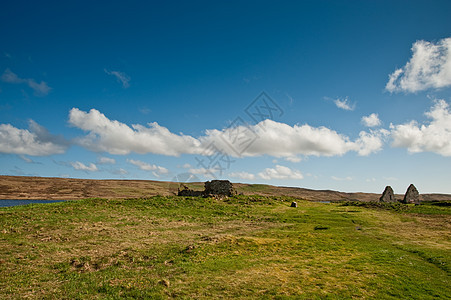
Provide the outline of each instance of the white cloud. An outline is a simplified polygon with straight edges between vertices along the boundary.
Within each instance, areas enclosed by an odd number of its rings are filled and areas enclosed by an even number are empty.
[[[140,125],[133,125],[130,127],[123,123],[113,120],[109,120],[105,115],[94,109],[92,109],[87,113],[75,108],[70,110],[69,119],[69,123],[74,126],[90,133],[87,136],[77,139],[77,143],[86,148],[98,152],[107,152],[111,154],[118,154],[123,155],[128,154],[133,151],[140,154],[151,153],[173,156],[178,156],[183,153],[194,154],[201,154],[200,142],[196,139],[190,136],[173,134],[166,128],[159,125],[155,122],[149,123],[147,127]]]
[[[377,130],[370,130],[370,132],[360,131],[359,138],[355,141],[356,149],[358,155],[363,156],[367,156],[373,153],[379,152],[382,149],[384,140],[390,133],[384,129]]]
[[[431,121],[425,124],[420,124],[416,121],[411,121],[411,122],[399,125],[390,125],[393,141],[392,146],[397,147],[407,148],[409,152],[413,153],[424,152],[432,152],[437,153],[443,156],[451,156],[451,114],[448,103],[443,100],[436,100],[434,105],[429,112],[424,113]]]
[[[389,76],[389,80],[385,88],[391,92],[415,92],[425,90],[431,88],[443,88],[451,85],[451,38],[446,38],[438,41],[437,43],[433,43],[422,40],[415,42],[412,47],[412,56],[405,66],[396,70]]]
[[[106,157],[100,157],[98,160],[98,164],[114,164],[116,163],[115,159]]]
[[[68,146],[68,143],[61,137],[52,135],[43,127],[31,120],[29,122],[29,130],[23,129],[19,129],[9,124],[0,124],[0,153],[4,153],[37,156],[46,156],[48,155],[64,153]]]
[[[122,83],[123,88],[127,88],[131,85],[129,83],[131,79],[128,75],[122,72],[116,71],[109,71],[106,69],[104,69],[105,73],[112,76],[116,77],[117,81],[121,83]]]
[[[149,123],[148,127],[140,125],[129,126],[116,120],[109,120],[105,115],[94,109],[86,113],[74,107],[70,112],[69,119],[70,124],[88,132],[86,136],[76,139],[77,144],[93,151],[124,155],[133,152],[142,154],[149,153],[176,156],[183,154],[213,155],[211,146],[232,157],[243,157],[268,155],[276,157],[282,157],[292,161],[298,161],[297,155],[331,156],[342,155],[350,151],[354,151],[361,155],[368,155],[381,149],[383,144],[381,131],[361,132],[358,139],[351,141],[348,137],[326,127],[313,127],[309,125],[296,125],[292,126],[267,119],[250,127],[242,125],[237,127],[220,130],[206,130],[204,135],[198,138],[185,135],[172,133],[166,128],[155,123]]]
[[[238,156],[231,148],[229,143],[224,142],[223,137],[233,136],[236,132],[240,132],[240,136],[236,140],[245,141],[253,141],[245,151],[241,152],[241,157],[269,155],[276,157],[293,157],[298,155],[331,156],[342,155],[350,151],[354,151],[361,155],[368,155],[373,152],[379,151],[383,145],[382,140],[382,135],[377,131],[366,132],[362,131],[358,139],[353,142],[347,137],[325,127],[314,127],[307,125],[296,125],[292,126],[267,119],[252,127],[238,126],[242,128],[228,128],[221,131],[217,130],[206,130],[206,137],[202,137],[201,141],[215,144],[215,146],[232,156]]]
[[[275,168],[267,168],[263,171],[259,173],[258,174],[259,177],[266,180],[277,179],[303,179],[303,176],[300,171],[294,170],[291,169],[285,166],[277,165],[276,164]]]
[[[164,168],[165,167],[158,166],[154,164],[152,165],[139,160],[127,159],[127,162],[134,165],[138,167],[142,170],[149,171],[155,171],[155,173],[160,174],[167,174],[169,173],[168,169]]]
[[[285,160],[290,162],[297,163],[302,161],[302,159],[296,156],[292,156],[290,157],[286,157]]]
[[[341,178],[343,177],[341,177],[331,176],[332,179],[336,181],[352,181],[353,179],[353,178],[348,176],[348,177]]]
[[[6,69],[1,78],[1,80],[8,83],[19,84],[23,83],[27,84],[30,88],[34,90],[34,94],[37,96],[44,96],[48,94],[51,90],[51,89],[47,84],[46,82],[42,81],[38,83],[33,79],[25,79],[21,78],[10,70],[11,69]]]
[[[368,116],[363,116],[361,120],[361,121],[364,126],[371,127],[376,127],[381,125],[381,122],[378,116],[378,114],[374,113],[373,113]]]
[[[89,172],[93,172],[98,171],[98,169],[96,165],[92,163],[91,163],[88,165],[86,165],[78,161],[74,162],[70,162],[70,164],[75,170],[79,170]]]
[[[335,105],[339,108],[343,109],[344,110],[353,111],[355,108],[355,103],[353,104],[350,103],[348,99],[349,98],[344,98],[346,99],[338,99],[334,100]]]
[[[192,168],[192,166],[188,163],[186,163],[182,165],[182,168],[187,169]]]
[[[229,174],[230,177],[243,179],[246,180],[253,180],[255,179],[255,175],[247,172],[242,171],[244,172],[233,172]]]
[[[201,175],[206,178],[209,179],[217,179],[217,177],[222,175],[222,170],[217,168],[206,168],[200,167],[202,168],[192,168],[188,170],[189,174],[190,174],[193,176],[197,175]]]

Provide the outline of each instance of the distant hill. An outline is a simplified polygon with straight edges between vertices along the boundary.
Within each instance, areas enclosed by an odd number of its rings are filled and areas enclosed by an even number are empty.
[[[0,199],[37,199],[60,200],[80,199],[97,197],[114,199],[148,197],[156,195],[174,195],[178,187],[178,183],[171,182],[144,180],[103,180],[59,178],[13,176],[0,176]],[[246,195],[250,195],[254,194],[268,196],[287,196],[314,201],[344,201],[348,200],[371,201],[379,200],[380,194],[370,193],[348,193],[330,190],[316,190],[292,187],[280,187],[271,185],[234,183],[234,186],[238,192]],[[451,195],[447,194],[422,194],[423,201],[451,201]],[[193,189],[203,190],[203,182],[185,184]],[[402,199],[403,195],[397,195],[397,199]]]

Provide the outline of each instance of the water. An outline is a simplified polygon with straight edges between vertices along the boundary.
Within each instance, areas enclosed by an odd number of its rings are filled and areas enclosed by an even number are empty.
[[[33,204],[40,203],[47,203],[62,202],[66,200],[0,200],[0,207],[7,207],[21,205]]]

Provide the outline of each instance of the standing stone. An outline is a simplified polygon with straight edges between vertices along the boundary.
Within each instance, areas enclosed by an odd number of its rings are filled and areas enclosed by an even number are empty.
[[[293,201],[291,204],[291,207],[295,207],[296,208],[297,207],[297,203]]]
[[[402,203],[409,203],[420,204],[420,196],[418,191],[414,185],[412,183],[408,188],[406,192],[403,200]]]
[[[395,197],[394,192],[391,186],[386,186],[384,191],[383,191],[382,195],[379,199],[380,202],[396,202],[396,201]]]

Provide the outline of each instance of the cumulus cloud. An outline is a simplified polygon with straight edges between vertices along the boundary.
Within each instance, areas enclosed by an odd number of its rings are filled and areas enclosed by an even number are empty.
[[[122,72],[116,71],[110,71],[106,69],[104,69],[104,70],[106,74],[114,76],[117,80],[119,82],[122,84],[123,88],[127,88],[131,85],[129,83],[131,79],[128,75]]]
[[[6,69],[2,76],[1,75],[1,80],[8,83],[18,84],[22,84],[23,83],[28,85],[34,91],[34,95],[39,96],[46,96],[51,90],[51,89],[47,84],[46,82],[42,81],[38,83],[33,79],[20,78],[17,74],[13,73],[10,69]]]
[[[353,104],[352,105],[348,99],[349,98],[344,98],[346,99],[335,99],[334,102],[337,107],[344,110],[353,111],[355,108],[355,103]]]
[[[230,177],[243,179],[246,180],[253,180],[255,179],[255,175],[247,172],[242,171],[244,172],[233,172],[229,174]]]
[[[19,129],[9,124],[0,124],[0,153],[4,153],[35,156],[45,156],[55,154],[60,154],[65,152],[68,146],[68,142],[61,137],[50,134],[46,129],[38,124],[34,120],[29,120],[29,129]]]
[[[405,66],[396,70],[391,74],[385,88],[390,92],[415,92],[425,90],[431,88],[443,88],[451,85],[451,38],[440,39],[437,43],[421,40],[414,43],[412,47],[412,56]]]
[[[381,125],[381,122],[378,116],[378,114],[374,113],[373,113],[368,116],[363,116],[361,120],[361,121],[364,126],[371,127],[376,127]]]
[[[191,136],[179,135],[172,133],[166,128],[159,125],[156,122],[148,124],[148,127],[140,125],[132,125],[131,127],[118,121],[108,119],[105,115],[94,109],[85,112],[73,107],[69,114],[69,124],[90,133],[86,137],[76,139],[76,142],[87,149],[98,152],[107,152],[111,154],[118,154],[123,155],[128,154],[133,151],[140,154],[151,153],[173,156],[178,156],[183,153],[194,154],[201,154],[200,142]]]
[[[382,148],[385,140],[390,134],[389,130],[382,129],[377,130],[370,130],[370,132],[361,131],[358,138],[355,142],[356,147],[358,155],[363,156],[367,156],[373,153],[379,152]]]
[[[114,164],[116,163],[115,159],[106,157],[100,157],[98,160],[98,164]]]
[[[237,131],[241,134],[235,140],[246,141],[252,141],[247,148],[240,153],[240,157],[270,155],[276,157],[293,157],[297,155],[330,156],[342,155],[350,151],[354,151],[361,155],[368,155],[373,152],[379,151],[383,145],[381,132],[372,131],[368,132],[362,131],[357,139],[353,142],[347,137],[325,127],[313,127],[307,124],[290,126],[286,124],[267,119],[256,125],[248,127],[244,126],[238,126],[239,128],[228,128],[221,131],[217,130],[207,130],[205,137],[201,138],[202,141],[207,141],[214,144],[228,154],[234,156],[238,156],[232,147],[238,147],[239,143],[230,145],[224,138],[235,135]],[[379,147],[376,147],[377,140],[378,142]]]
[[[424,113],[431,120],[424,124],[420,124],[416,121],[412,121],[404,124],[396,125],[390,124],[391,134],[393,141],[392,146],[397,147],[407,148],[409,152],[413,153],[424,152],[432,152],[437,153],[443,156],[451,156],[451,112],[448,103],[443,100],[436,100],[434,105],[429,112]]]
[[[168,169],[164,168],[165,167],[158,166],[154,164],[149,164],[139,160],[127,159],[127,162],[134,165],[138,167],[142,170],[149,171],[154,171],[154,174],[159,174],[157,175],[163,174],[167,174],[169,173]]]
[[[258,174],[259,177],[266,180],[277,179],[302,179],[304,178],[301,172],[296,170],[293,170],[285,166],[277,165],[276,164],[275,168],[267,168],[263,171],[259,173]]]
[[[361,132],[359,136],[355,141],[351,141],[348,137],[326,127],[313,127],[307,124],[290,126],[286,124],[270,120],[265,120],[253,126],[242,125],[231,128],[206,130],[204,135],[198,138],[185,135],[172,133],[166,128],[154,123],[149,123],[148,127],[140,125],[129,126],[118,121],[108,119],[105,115],[94,109],[85,112],[73,107],[69,115],[69,124],[88,132],[86,136],[75,139],[78,144],[93,151],[124,155],[133,152],[142,154],[149,153],[177,156],[184,154],[190,154],[211,155],[218,151],[233,157],[244,157],[270,155],[276,157],[282,157],[292,161],[298,161],[297,155],[331,156],[342,155],[350,151],[354,151],[361,155],[368,155],[381,149],[383,144],[382,140],[383,136],[380,131]]]
[[[93,172],[98,171],[98,170],[97,166],[93,163],[91,163],[88,165],[86,165],[78,161],[74,162],[70,162],[70,164],[75,170],[79,170],[89,172]]]

